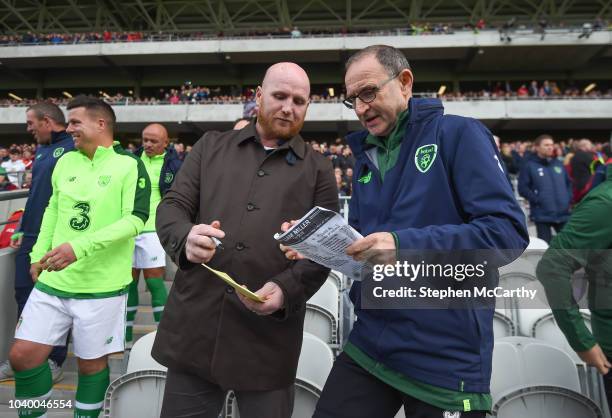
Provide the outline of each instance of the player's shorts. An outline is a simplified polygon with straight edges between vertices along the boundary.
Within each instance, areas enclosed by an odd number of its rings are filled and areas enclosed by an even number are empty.
[[[157,268],[166,266],[166,254],[158,238],[157,233],[153,232],[139,234],[135,239],[135,248],[133,256],[133,268],[140,269]]]
[[[15,338],[53,346],[65,345],[68,333],[72,328],[72,336],[75,356],[82,359],[95,359],[111,353],[124,351],[124,336],[126,323],[126,310],[127,294],[104,298],[88,299],[61,298],[46,293],[34,288],[31,293],[16,327]]]

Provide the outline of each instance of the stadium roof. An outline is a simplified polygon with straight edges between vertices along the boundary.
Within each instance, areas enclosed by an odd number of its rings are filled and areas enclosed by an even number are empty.
[[[275,30],[296,26],[304,30],[376,29],[406,27],[411,23],[436,22],[462,24],[483,19],[489,24],[498,25],[513,17],[517,18],[519,23],[535,25],[540,17],[544,16],[553,24],[578,24],[598,18],[612,19],[612,1],[608,0],[384,0],[144,0],[0,0],[0,31],[7,34],[14,34],[27,32],[46,33],[59,32],[63,33],[96,32],[107,29],[113,31],[180,32],[233,33],[257,30]]]

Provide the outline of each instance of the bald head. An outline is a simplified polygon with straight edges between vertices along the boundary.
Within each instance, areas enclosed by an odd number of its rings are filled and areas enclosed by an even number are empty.
[[[263,89],[280,84],[287,83],[306,90],[306,96],[310,96],[310,82],[305,70],[295,63],[287,62],[281,62],[268,67],[261,85]]]
[[[310,83],[306,72],[297,64],[286,62],[280,62],[268,68],[261,86],[257,88],[256,96],[257,112],[257,121],[255,126],[265,146],[277,146],[278,140],[287,140],[298,134],[303,125],[309,102],[310,90]]]
[[[168,133],[166,128],[162,125],[157,123],[154,123],[147,126],[142,133],[142,144],[146,155],[150,157],[163,154],[168,144]]]

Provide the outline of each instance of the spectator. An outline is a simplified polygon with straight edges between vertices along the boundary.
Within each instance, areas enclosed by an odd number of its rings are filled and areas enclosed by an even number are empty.
[[[2,167],[0,167],[0,191],[5,191],[14,190],[17,188],[9,181],[6,170]]]
[[[526,86],[525,84],[521,84],[521,85],[517,91],[517,96],[520,98],[524,98],[529,96],[529,91]]]
[[[0,163],[2,163],[10,160],[8,150],[4,147],[0,147]]]
[[[291,32],[291,37],[294,38],[298,38],[302,36],[302,34],[300,30],[299,30],[297,26],[294,26],[292,31]]]
[[[28,149],[24,149],[23,154],[22,162],[23,162],[26,168],[26,170],[31,170],[33,162],[33,157],[32,152]]]
[[[22,160],[22,156],[21,151],[17,148],[12,148],[9,153],[10,160],[5,162],[0,165],[7,171],[9,181],[19,188],[22,182],[23,176],[25,173],[26,167]]]
[[[537,81],[533,80],[532,80],[530,84],[529,91],[529,96],[533,97],[537,97],[539,94],[539,89]]]
[[[181,161],[185,159],[185,148],[183,143],[178,142],[174,144],[174,148],[178,156],[178,157]]]
[[[536,154],[526,159],[520,169],[518,188],[519,194],[528,200],[530,204],[530,218],[536,223],[537,237],[549,243],[552,238],[551,228],[559,233],[569,218],[569,212],[572,195],[570,179],[561,162],[553,157],[554,147],[553,138],[549,135],[542,135],[535,139],[535,148]]]

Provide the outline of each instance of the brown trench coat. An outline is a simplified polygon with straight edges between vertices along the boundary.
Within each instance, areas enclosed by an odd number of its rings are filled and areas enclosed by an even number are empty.
[[[307,260],[290,261],[285,258],[273,236],[283,221],[300,218],[315,205],[338,211],[338,195],[331,163],[297,136],[286,142],[268,156],[257,138],[253,123],[239,131],[208,132],[195,144],[178,174],[173,185],[158,207],[156,227],[164,249],[180,267],[171,290],[152,350],[153,357],[163,365],[201,376],[225,389],[248,390],[268,390],[286,387],[293,383],[301,346],[306,301],[325,281],[329,270]],[[227,236],[222,241],[225,248],[218,251],[208,265],[226,273],[255,292],[268,281],[277,282],[285,296],[285,309],[271,316],[259,316],[246,309],[237,297],[233,289],[203,267],[186,261],[184,246],[191,226],[201,223],[209,224],[218,219]]]

